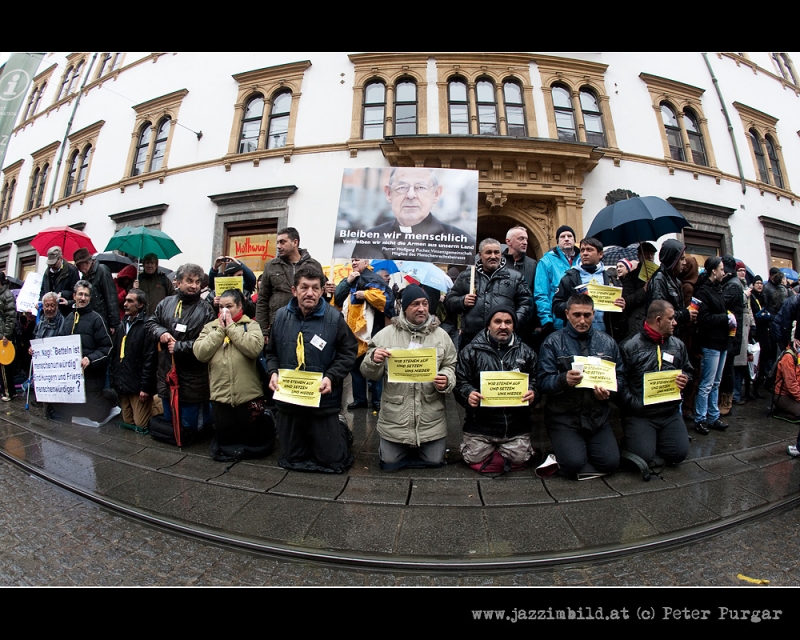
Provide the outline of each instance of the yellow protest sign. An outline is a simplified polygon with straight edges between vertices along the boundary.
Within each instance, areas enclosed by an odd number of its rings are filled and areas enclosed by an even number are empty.
[[[607,312],[620,312],[623,310],[614,304],[614,300],[622,297],[622,289],[618,287],[614,287],[601,285],[593,280],[588,283],[587,293],[593,300],[595,310]]]
[[[407,383],[414,383],[433,382],[437,371],[436,348],[422,348],[420,349],[390,349],[391,355],[387,360],[388,382]]]
[[[658,268],[658,264],[657,266],[656,263],[649,261],[643,261],[639,275],[639,279],[645,282],[649,281],[649,280]]]
[[[480,371],[480,392],[483,398],[480,402],[481,407],[510,407],[527,406],[527,402],[523,402],[522,398],[528,390],[529,378],[528,374],[519,372],[507,371],[494,372],[486,371]]]
[[[681,400],[681,394],[676,382],[676,378],[683,372],[680,370],[669,370],[647,373],[643,375],[644,382],[643,387],[643,404],[648,405]]]
[[[583,364],[583,378],[576,388],[584,388],[593,389],[596,385],[604,388],[610,391],[617,391],[616,367],[616,363],[612,361],[608,361],[594,356],[573,356],[574,363],[579,363]]]
[[[224,291],[233,289],[236,290],[243,291],[243,276],[235,276],[231,277],[216,277],[214,281],[215,289],[215,294],[220,297]]]
[[[289,369],[278,369],[278,390],[273,396],[275,400],[297,405],[312,407],[319,407],[321,395],[319,389],[323,377],[321,372],[313,372]]]

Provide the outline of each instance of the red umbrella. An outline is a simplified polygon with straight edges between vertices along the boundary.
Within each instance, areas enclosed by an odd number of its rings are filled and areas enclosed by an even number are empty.
[[[93,255],[97,251],[88,235],[71,227],[50,227],[40,232],[31,240],[31,244],[40,255],[45,255],[50,247],[57,246],[62,248],[63,257],[71,261],[75,252],[78,248],[87,248]]]
[[[173,355],[172,360],[172,366],[166,376],[166,381],[170,391],[170,406],[172,414],[172,418],[174,434],[177,446],[181,448],[181,426],[179,400],[179,388],[180,388],[177,371]]]

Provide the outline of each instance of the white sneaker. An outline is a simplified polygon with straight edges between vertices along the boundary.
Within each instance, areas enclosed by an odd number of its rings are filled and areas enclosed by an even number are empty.
[[[787,448],[787,452],[789,456],[794,458],[796,457],[800,457],[800,450],[798,450],[797,446],[793,445],[789,445]]]
[[[548,477],[554,474],[559,468],[556,458],[553,454],[549,454],[545,461],[534,470],[537,477]]]

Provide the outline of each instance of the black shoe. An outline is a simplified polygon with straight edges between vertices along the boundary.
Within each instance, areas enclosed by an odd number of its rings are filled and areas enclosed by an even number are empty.
[[[709,428],[705,422],[695,422],[694,427],[696,432],[702,435],[709,435]]]
[[[352,410],[364,408],[367,408],[367,403],[365,402],[361,402],[355,401],[346,406],[348,410]]]
[[[708,428],[720,431],[726,430],[730,426],[726,423],[724,423],[718,418],[714,423],[708,424]]]
[[[376,412],[380,412],[381,404],[380,402],[373,402],[372,405],[374,411]]]

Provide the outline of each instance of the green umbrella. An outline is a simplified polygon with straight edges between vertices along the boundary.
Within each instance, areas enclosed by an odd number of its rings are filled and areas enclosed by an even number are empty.
[[[152,229],[142,226],[137,227],[125,227],[117,232],[109,241],[105,249],[106,251],[115,250],[131,255],[139,259],[148,254],[153,253],[160,259],[168,259],[178,254],[182,253],[174,241],[166,234],[160,230]]]

